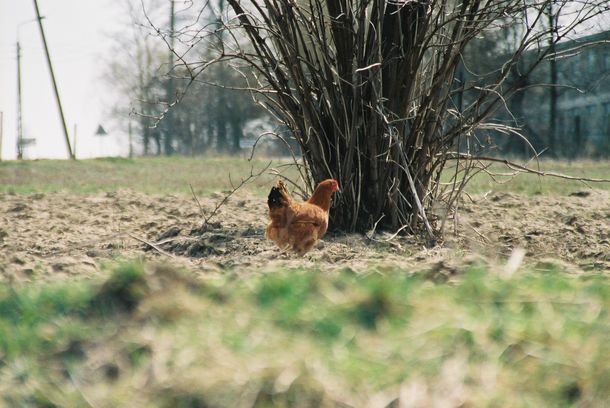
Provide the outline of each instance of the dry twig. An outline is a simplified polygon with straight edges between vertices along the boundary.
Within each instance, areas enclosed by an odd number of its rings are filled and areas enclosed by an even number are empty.
[[[189,184],[189,187],[193,197],[199,209],[202,218],[205,218],[205,213],[202,207],[200,202],[197,197],[191,184]]]
[[[596,178],[572,176],[555,172],[537,170],[514,162],[506,159],[483,156],[471,156],[464,154],[454,154],[454,157],[450,157],[450,159],[454,159],[458,156],[471,160],[495,162],[501,163],[505,165],[509,168],[518,172],[522,172],[534,174],[541,176],[545,176],[583,182],[602,183],[610,183],[610,179]]]
[[[173,258],[176,256],[166,251],[161,248],[156,244],[146,240],[131,233],[127,233],[128,236],[140,242],[145,244],[163,255]]]
[[[238,185],[234,187],[232,180],[230,180],[232,188],[228,193],[226,193],[222,200],[218,202],[214,208],[210,213],[204,220],[203,225],[209,225],[212,218],[216,215],[219,210],[228,200],[228,199],[242,187],[258,178],[268,170],[272,162],[269,162],[266,166],[259,171],[254,174],[254,169],[252,166],[250,171],[250,175],[244,179],[242,179]]]

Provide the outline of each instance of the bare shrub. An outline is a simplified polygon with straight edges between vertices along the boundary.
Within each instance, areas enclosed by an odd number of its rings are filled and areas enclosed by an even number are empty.
[[[333,212],[333,225],[349,231],[366,231],[374,227],[425,233],[433,241],[442,227],[444,218],[456,208],[465,185],[474,173],[486,167],[480,160],[481,153],[489,148],[485,135],[492,132],[523,137],[515,126],[490,120],[492,114],[523,86],[521,82],[507,80],[511,77],[526,75],[542,63],[558,57],[554,46],[590,24],[610,9],[605,0],[570,1],[566,0],[410,0],[394,1],[352,0],[227,0],[228,9],[222,0],[218,4],[206,3],[200,6],[198,17],[206,10],[214,10],[215,23],[172,33],[182,40],[174,52],[183,72],[194,81],[204,78],[206,69],[218,61],[228,61],[247,78],[253,98],[286,124],[298,141],[305,166],[303,173],[304,183],[310,188],[319,180],[332,177],[340,181],[342,192]],[[504,60],[491,63],[488,73],[474,75],[465,56],[469,44],[476,38],[509,28],[513,30],[513,41],[495,45],[507,56]],[[206,54],[192,55],[193,44],[206,47]],[[468,79],[457,75],[458,69],[469,74]],[[433,208],[441,208],[444,217],[434,213]]]

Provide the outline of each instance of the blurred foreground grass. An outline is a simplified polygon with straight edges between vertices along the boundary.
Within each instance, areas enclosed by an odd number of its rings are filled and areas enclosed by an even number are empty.
[[[63,191],[82,193],[128,189],[149,193],[190,193],[190,184],[197,193],[205,194],[230,188],[229,173],[235,183],[249,176],[252,169],[256,172],[264,168],[270,161],[260,160],[247,161],[239,158],[146,157],[133,159],[111,158],[74,161],[46,160],[0,162],[0,192],[25,193]],[[503,184],[498,184],[486,174],[480,173],[473,178],[467,189],[470,193],[483,193],[489,191],[514,192],[528,195],[543,194],[566,194],[589,188],[585,183],[521,173],[518,177],[496,177]],[[540,169],[589,178],[610,178],[610,161],[576,161],[572,162],[540,161]],[[266,195],[276,177],[266,174],[243,188],[257,195]],[[284,166],[287,162],[274,160],[270,167],[283,166],[280,171],[295,179],[296,169]],[[505,166],[496,164],[490,169],[495,172],[509,173]],[[594,188],[610,189],[610,183],[589,183]],[[537,168],[536,163],[530,163],[530,167]]]
[[[110,407],[367,406],[480,406],[540,407],[603,406],[610,400],[610,281],[598,275],[575,277],[547,265],[543,271],[522,271],[510,279],[501,279],[490,267],[473,265],[455,273],[448,283],[433,271],[375,270],[364,276],[348,271],[331,273],[315,270],[261,271],[246,275],[223,275],[197,280],[172,268],[125,264],[117,266],[107,282],[79,282],[21,287],[0,286],[0,398],[7,406],[66,407]]]

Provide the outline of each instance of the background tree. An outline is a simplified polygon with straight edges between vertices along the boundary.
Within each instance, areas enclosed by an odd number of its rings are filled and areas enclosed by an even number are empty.
[[[522,54],[507,78],[507,83],[515,87],[515,92],[506,101],[506,106],[498,109],[493,115],[493,119],[518,128],[527,138],[508,137],[501,132],[491,132],[493,141],[492,146],[509,155],[522,157],[540,154],[558,158],[585,155],[589,157],[602,157],[608,153],[603,142],[604,135],[608,135],[606,123],[603,118],[607,104],[606,95],[608,91],[605,81],[610,52],[608,41],[610,34],[607,15],[597,15],[583,22],[578,29],[566,30],[564,26],[572,21],[574,12],[580,11],[574,2],[548,2],[544,18],[539,22],[546,30],[548,37],[540,40],[542,44],[527,50]],[[500,30],[486,30],[468,45],[464,54],[464,63],[458,72],[458,77],[464,70],[466,81],[476,79],[482,83],[489,82],[487,73],[500,69],[519,43],[519,39],[523,34],[523,24],[511,24],[507,21]],[[531,61],[543,52],[547,52],[548,58],[532,70],[528,70]],[[556,40],[556,27],[560,27],[561,41]],[[471,100],[476,96],[471,93],[463,97]]]
[[[139,12],[132,2],[125,0],[124,5],[128,19],[125,23],[127,29],[120,34],[113,36],[116,44],[113,50],[113,58],[108,61],[105,77],[105,81],[110,84],[117,94],[118,103],[113,104],[110,114],[125,130],[132,121],[132,132],[139,134],[145,155],[152,153],[154,144],[156,154],[162,154],[160,130],[154,127],[155,119],[160,113],[159,107],[154,103],[164,94],[160,79],[162,75],[160,68],[165,57],[165,50],[155,42],[155,38],[148,35],[149,30],[137,17]],[[141,114],[134,116],[130,114],[135,111]]]
[[[524,27],[520,20],[510,17],[504,17],[495,22],[502,29],[484,30],[466,46],[462,56],[462,61],[458,69],[454,83],[456,95],[454,98],[458,111],[463,111],[463,106],[474,102],[480,97],[485,86],[494,82],[497,74],[502,68],[505,62],[513,55],[520,44],[524,32]],[[496,149],[509,155],[527,156],[543,148],[545,141],[536,129],[529,127],[526,118],[527,114],[532,108],[532,104],[528,104],[526,90],[532,90],[535,85],[535,78],[531,77],[532,72],[527,70],[528,66],[524,57],[520,57],[508,74],[507,80],[515,90],[504,106],[499,106],[497,111],[493,115],[494,120],[508,126],[521,129],[522,133],[527,135],[527,141],[510,133],[502,132],[487,132],[493,134],[493,142],[488,149]]]
[[[189,70],[176,63],[180,56],[178,48],[183,44],[172,41],[175,34],[196,36],[197,31],[216,24],[217,18],[214,13],[197,13],[190,8],[174,10],[174,29],[169,26],[171,10],[168,2],[155,0],[149,1],[143,6],[138,2],[128,0],[124,2],[128,20],[125,25],[128,29],[115,38],[116,45],[106,73],[106,81],[116,90],[118,98],[110,113],[125,130],[132,121],[132,131],[139,136],[144,154],[201,154],[212,151],[231,154],[239,152],[245,125],[254,120],[267,122],[269,127],[275,126],[268,114],[254,103],[249,93],[243,90],[247,83],[246,75],[221,64],[211,67],[194,81]],[[204,60],[211,53],[206,42],[194,43],[187,49]],[[176,45],[169,50],[172,57],[168,59],[168,46]],[[177,104],[178,99],[184,103]]]

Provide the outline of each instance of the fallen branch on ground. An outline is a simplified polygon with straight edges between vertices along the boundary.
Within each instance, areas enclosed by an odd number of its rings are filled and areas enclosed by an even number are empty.
[[[152,248],[162,254],[169,257],[174,258],[176,256],[162,249],[154,243],[150,242],[131,233],[127,233],[128,236]]]

